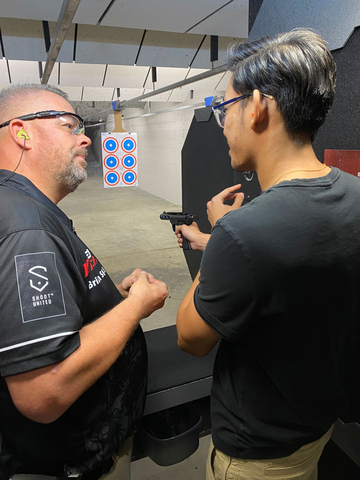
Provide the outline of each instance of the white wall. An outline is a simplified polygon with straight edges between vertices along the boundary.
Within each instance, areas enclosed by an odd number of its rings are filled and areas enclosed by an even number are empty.
[[[149,107],[145,110],[137,109],[126,109],[124,113],[123,126],[125,130],[138,134],[138,180],[140,188],[150,193],[165,199],[178,205],[182,204],[181,179],[181,150],[193,117],[193,108],[127,120],[126,117],[138,116],[149,112]],[[176,104],[152,102],[150,108],[150,112],[162,111],[182,105]]]

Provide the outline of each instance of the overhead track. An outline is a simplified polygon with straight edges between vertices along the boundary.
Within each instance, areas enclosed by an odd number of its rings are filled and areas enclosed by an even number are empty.
[[[126,101],[118,101],[116,104],[115,110],[121,110],[128,104],[140,100],[175,89],[211,77],[224,72],[227,70],[227,65],[223,65],[202,73],[172,84],[165,87],[154,90],[150,92]]]
[[[81,0],[63,0],[63,2],[57,23],[56,24],[54,35],[52,39],[50,49],[48,53],[43,75],[41,79],[41,83],[44,84],[48,83],[51,73],[61,48],[73,19]]]

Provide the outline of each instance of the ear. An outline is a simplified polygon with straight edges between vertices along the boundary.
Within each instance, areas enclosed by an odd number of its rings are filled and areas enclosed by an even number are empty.
[[[252,99],[253,100],[252,104],[253,104],[251,123],[250,124],[251,128],[254,129],[258,127],[260,123],[262,123],[268,119],[268,108],[266,98],[261,95],[258,89],[254,89]]]
[[[29,150],[31,147],[31,135],[27,132],[27,128],[24,121],[17,119],[15,119],[10,122],[9,127],[9,132],[14,142],[18,144],[22,148]]]

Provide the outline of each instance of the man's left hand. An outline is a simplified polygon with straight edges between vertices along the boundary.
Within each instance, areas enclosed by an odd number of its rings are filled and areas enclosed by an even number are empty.
[[[212,198],[207,204],[207,214],[211,227],[215,225],[216,221],[230,211],[240,208],[243,202],[244,198],[244,194],[241,192],[235,193],[241,186],[241,184],[238,184],[231,187],[226,188],[217,195]],[[227,205],[223,203],[228,200],[234,200],[233,205]]]
[[[127,298],[129,294],[129,291],[132,285],[136,282],[139,277],[140,273],[147,273],[143,270],[139,268],[137,268],[128,276],[124,278],[121,284],[117,285],[117,287],[119,291],[123,298]],[[148,273],[149,280],[154,279],[154,276]]]

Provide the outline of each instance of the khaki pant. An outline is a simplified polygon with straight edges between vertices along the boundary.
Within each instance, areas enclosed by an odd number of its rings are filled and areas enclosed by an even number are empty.
[[[277,459],[257,460],[249,460],[229,457],[215,448],[212,441],[211,442],[206,468],[206,480],[288,480],[292,479],[297,480],[317,480],[317,465],[323,450],[331,435],[333,426],[325,435],[315,442],[305,445],[291,455],[287,457]]]

